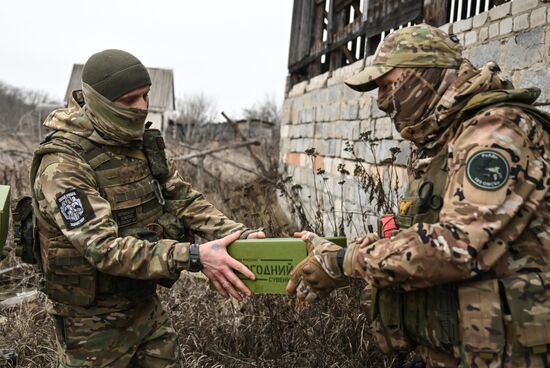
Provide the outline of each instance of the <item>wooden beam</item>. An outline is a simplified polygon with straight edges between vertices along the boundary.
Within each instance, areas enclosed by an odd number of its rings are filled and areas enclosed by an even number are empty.
[[[362,10],[359,2],[354,2],[353,5],[352,5],[355,11],[355,18],[359,18],[358,17],[362,18],[363,16]]]
[[[211,158],[218,160],[224,163],[255,175],[271,183],[276,184],[277,180],[264,175],[258,172],[257,168],[249,168],[226,159],[215,154],[210,154]],[[200,149],[182,142],[179,142],[180,145],[191,150],[200,151]],[[208,175],[214,178],[218,179],[219,177],[213,174],[207,170],[203,168],[204,172]],[[199,165],[194,163],[190,159],[187,163],[199,169]]]
[[[338,12],[342,11],[345,7],[350,6],[357,0],[332,0],[335,1],[335,10]]]
[[[424,0],[394,0],[390,1],[384,0],[369,0],[367,13],[366,30],[366,34],[367,38],[377,35],[383,32],[400,26],[412,21],[420,21],[422,17],[422,11]],[[443,0],[435,0],[438,1],[445,1]]]
[[[247,147],[251,145],[259,145],[261,144],[259,140],[253,140],[255,141],[244,142],[220,147],[199,152],[191,154],[180,156],[173,158],[174,161],[187,160],[198,157],[202,157],[214,153],[229,150],[235,149],[243,147]]]
[[[424,0],[423,17],[423,21],[426,23],[436,27],[440,27],[448,22],[447,16],[449,9],[449,1],[445,0]]]
[[[250,145],[246,145],[246,147],[250,155],[253,159],[257,166],[261,171],[261,172],[267,176],[268,176],[269,172],[261,159],[255,154]],[[241,138],[242,140],[246,140],[245,139],[237,124],[222,111],[221,114],[226,120],[229,123],[233,126],[236,132]]]
[[[360,36],[364,36],[365,32],[365,23],[360,23],[358,27],[348,28],[348,31],[340,33],[339,37],[335,40],[329,32],[329,38],[333,38],[333,42],[325,48],[312,53],[308,56],[300,61],[294,64],[289,66],[289,71],[292,73],[296,72],[300,70],[314,60],[321,57],[324,54],[328,54],[334,51],[339,49],[342,45],[346,45],[349,40],[353,40]]]
[[[350,64],[355,62],[356,61],[357,61],[350,51],[347,47],[347,45],[342,45],[344,46],[341,46],[340,50]]]

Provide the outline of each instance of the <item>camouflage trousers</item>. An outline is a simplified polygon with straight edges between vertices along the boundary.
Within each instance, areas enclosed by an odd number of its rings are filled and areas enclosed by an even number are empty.
[[[492,279],[463,283],[458,289],[458,304],[454,309],[442,308],[441,295],[429,294],[416,304],[409,303],[406,309],[400,301],[399,294],[391,290],[374,294],[372,288],[366,288],[362,302],[372,319],[372,331],[374,339],[381,350],[386,353],[393,351],[408,351],[416,347],[427,367],[462,368],[550,368],[550,272],[533,272],[515,275],[500,279]],[[450,334],[456,318],[457,334]],[[437,307],[430,309],[428,301]],[[385,299],[392,299],[396,302],[390,303]],[[374,303],[378,303],[378,308],[373,308]],[[373,295],[378,296],[373,303]],[[456,317],[448,318],[456,313]]]
[[[429,367],[453,367],[468,368],[472,367],[503,368],[545,368],[550,366],[550,272],[514,275],[500,280],[493,279],[466,283],[459,288],[460,346],[455,347],[453,355],[435,351],[425,347],[420,347],[419,351]]]
[[[494,356],[492,359],[484,359],[478,355],[472,354],[467,354],[461,362],[451,355],[446,354],[423,346],[418,347],[417,350],[419,352],[426,364],[426,368],[517,368],[545,368],[550,367],[550,353],[544,354],[534,354],[527,352],[519,353],[513,351],[509,344],[504,352]]]
[[[55,333],[57,342],[60,361],[59,368],[72,367],[112,367],[116,368],[129,367],[178,367],[177,359],[179,351],[175,331],[167,314],[163,309],[157,295],[131,310],[87,317],[66,317],[54,316]]]

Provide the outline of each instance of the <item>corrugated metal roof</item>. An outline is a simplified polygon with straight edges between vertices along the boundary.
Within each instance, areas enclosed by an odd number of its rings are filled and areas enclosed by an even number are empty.
[[[152,83],[151,90],[149,94],[149,109],[152,111],[164,111],[175,110],[174,80],[173,75],[173,70],[169,69],[153,68],[147,68],[151,78]],[[65,104],[67,104],[71,93],[74,90],[81,89],[81,79],[83,68],[83,64],[74,64],[73,67],[65,97]]]

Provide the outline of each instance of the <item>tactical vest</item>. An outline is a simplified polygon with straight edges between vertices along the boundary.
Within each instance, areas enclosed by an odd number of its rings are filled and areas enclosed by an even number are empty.
[[[58,152],[75,153],[94,169],[98,192],[110,203],[113,220],[118,224],[118,236],[134,236],[143,240],[154,241],[164,237],[183,241],[183,227],[175,216],[163,211],[164,202],[160,185],[157,179],[168,174],[163,142],[158,131],[153,131],[153,139],[147,137],[147,130],[144,140],[145,145],[157,145],[157,147],[139,148],[99,145],[83,137],[67,132],[57,131],[47,138],[36,151],[31,171],[31,182],[34,182],[41,159],[46,154]],[[40,247],[41,264],[45,278],[45,293],[56,302],[80,306],[91,306],[99,295],[108,298],[113,295],[133,300],[137,300],[155,293],[157,280],[142,280],[113,276],[97,271],[70,242],[66,239],[58,228],[51,225],[38,210],[37,201],[33,200],[33,211],[36,217]],[[169,287],[176,280],[165,280],[161,283]],[[154,176],[150,167],[153,161],[156,172]]]
[[[464,344],[469,344],[461,326],[491,321],[487,329],[492,329],[494,334],[489,345],[479,346],[479,356],[489,361],[503,350],[507,342],[513,345],[513,354],[529,353],[545,353],[550,345],[550,319],[543,314],[532,317],[528,312],[537,298],[540,308],[550,306],[550,296],[546,289],[550,283],[550,273],[533,272],[514,276],[499,280],[495,279],[444,285],[407,292],[398,288],[368,289],[363,298],[363,303],[367,308],[375,330],[375,340],[384,352],[407,350],[417,344],[444,351],[456,357],[464,355]],[[443,148],[432,160],[421,177],[410,177],[408,189],[399,204],[399,213],[395,219],[401,231],[418,223],[432,224],[438,222],[448,180],[447,169],[447,149]],[[513,95],[517,100],[507,101],[513,91],[497,91],[481,94],[467,105],[459,115],[462,121],[490,107],[511,106],[520,107],[540,121],[546,129],[550,132],[550,116],[517,99],[518,95],[532,97],[531,90],[521,90]],[[501,316],[494,318],[496,305],[502,305]],[[470,305],[475,305],[482,310],[472,310]],[[468,349],[476,349],[476,343],[469,345]],[[528,283],[528,288],[517,287]]]
[[[368,295],[362,296],[369,299],[365,304],[369,305],[371,319],[375,322],[380,334],[376,339],[385,352],[404,350],[410,346],[412,342],[430,346],[435,346],[447,350],[458,343],[458,322],[457,318],[458,304],[455,285],[443,285],[406,293],[397,288],[370,289]],[[417,223],[436,223],[439,219],[439,213],[443,204],[443,195],[445,191],[448,179],[447,170],[447,150],[445,146],[432,160],[426,169],[424,175],[416,177],[411,174],[405,195],[399,204],[399,212],[395,219],[400,230],[408,228]]]

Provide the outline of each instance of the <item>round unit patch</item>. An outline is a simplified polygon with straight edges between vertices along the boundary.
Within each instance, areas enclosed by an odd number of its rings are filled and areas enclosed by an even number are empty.
[[[491,150],[483,150],[475,154],[468,160],[466,170],[467,178],[475,187],[486,190],[494,191],[499,189],[504,186],[508,179],[510,170],[508,163],[504,157],[498,152]]]

